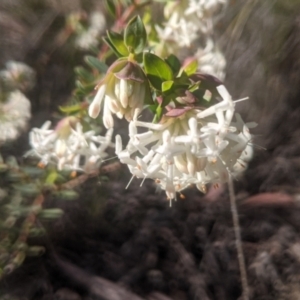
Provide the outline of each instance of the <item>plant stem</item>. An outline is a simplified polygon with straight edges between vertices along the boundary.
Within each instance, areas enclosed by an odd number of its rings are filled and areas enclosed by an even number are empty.
[[[236,201],[232,177],[229,173],[229,182],[228,180],[229,192],[231,210],[233,221],[235,236],[235,240],[238,260],[241,277],[242,289],[242,299],[245,300],[249,300],[249,292],[247,275],[244,255],[242,247],[241,233],[240,229],[238,213],[236,203]]]

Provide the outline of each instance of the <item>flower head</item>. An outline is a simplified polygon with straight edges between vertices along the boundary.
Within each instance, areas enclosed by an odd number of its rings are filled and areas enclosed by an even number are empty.
[[[98,168],[102,161],[107,155],[105,151],[108,146],[112,146],[111,141],[112,133],[112,129],[108,130],[106,136],[96,136],[93,131],[89,131],[83,132],[82,126],[76,117],[67,117],[59,122],[54,130],[50,130],[51,122],[47,121],[41,128],[33,128],[30,134],[30,144],[33,149],[26,154],[29,155],[33,155],[41,158],[40,165],[46,165],[49,163],[53,163],[57,164],[59,170],[63,169],[80,170],[89,173],[94,171]]]
[[[89,27],[85,30],[79,33],[79,34],[75,41],[75,45],[80,48],[84,50],[87,50],[98,45],[99,41],[99,37],[104,30],[105,30],[106,24],[105,16],[100,12],[98,12],[100,11],[92,13],[89,17]]]
[[[123,151],[120,137],[116,136],[116,152],[121,162],[127,164],[132,175],[139,178],[152,178],[161,188],[165,190],[168,198],[172,199],[176,198],[176,194],[192,184],[196,185],[198,189],[205,193],[207,183],[217,184],[227,182],[229,173],[235,175],[244,169],[251,156],[251,137],[247,124],[243,123],[238,114],[236,123],[231,123],[234,111],[234,103],[224,86],[219,86],[218,89],[221,95],[225,100],[205,110],[193,109],[179,110],[179,114],[173,113],[171,117],[165,116],[159,124],[142,122],[136,119],[132,120],[129,125],[129,133],[130,139],[127,146]],[[146,132],[138,133],[138,127],[149,128]],[[255,124],[249,124],[250,128]]]
[[[140,67],[136,63],[123,59],[119,60],[110,67],[105,77],[98,86],[98,91],[94,99],[89,108],[89,114],[92,118],[96,118],[99,114],[101,109],[102,103],[104,101],[103,123],[107,129],[114,126],[112,114],[116,114],[120,119],[124,116],[128,121],[132,120],[135,109],[142,109],[146,95],[149,91],[148,82],[144,73]]]
[[[31,116],[31,108],[30,101],[26,98],[24,94],[17,90],[16,90],[8,94],[7,99],[5,102],[0,103],[0,144],[1,144],[9,140],[13,140],[17,138],[21,132],[27,127],[27,123]]]
[[[6,64],[6,69],[1,71],[0,72],[0,79],[2,79],[7,86],[13,89],[27,90],[33,87],[35,83],[35,73],[33,69],[25,64],[20,62],[12,61],[8,61]]]

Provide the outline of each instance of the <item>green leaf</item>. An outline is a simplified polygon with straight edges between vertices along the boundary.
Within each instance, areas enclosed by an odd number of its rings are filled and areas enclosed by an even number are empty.
[[[80,78],[81,79],[82,79],[87,82],[92,81],[94,78],[94,76],[84,68],[80,66],[78,67],[76,67],[74,71],[75,71],[75,72]]]
[[[173,73],[171,68],[170,67],[164,60],[152,53],[148,52],[149,53],[144,53],[144,55],[143,60],[146,74],[150,82],[154,88],[158,90],[162,90],[162,83],[166,81],[169,81],[173,79]]]
[[[51,209],[44,209],[38,214],[39,218],[50,219],[56,219],[62,216],[64,212],[63,211],[62,209],[57,208],[53,208]]]
[[[194,59],[192,60],[186,64],[183,68],[184,72],[189,76],[193,74],[197,71],[198,65],[198,64],[197,60]]]
[[[140,17],[136,16],[130,20],[127,25],[125,29],[124,38],[125,44],[130,52],[138,53],[142,52],[147,42],[147,34],[143,23]]]
[[[40,189],[34,184],[32,183],[28,183],[30,184],[17,184],[13,186],[14,188],[15,189],[21,193],[22,195],[27,196],[35,196],[39,194],[40,193]]]
[[[108,68],[106,64],[100,61],[95,57],[91,56],[85,56],[84,59],[87,64],[92,68],[94,68],[98,70],[101,74],[106,73],[106,72]]]
[[[181,62],[180,61],[175,55],[172,54],[168,56],[165,60],[171,68],[173,70],[174,74],[177,74],[180,70],[181,66]]]
[[[174,81],[170,80],[171,81],[166,81],[162,83],[162,90],[163,92],[167,92],[167,91],[171,90],[174,84]]]
[[[9,170],[7,174],[6,173],[6,178],[10,181],[17,182],[22,180],[23,178],[24,180],[24,174],[23,174],[20,172],[16,170]]]
[[[76,80],[75,83],[76,87],[79,89],[84,90],[85,88],[83,84],[80,80]]]
[[[17,160],[14,156],[9,156],[6,160],[6,164],[10,167],[16,169],[20,168],[19,167]]]
[[[39,256],[43,254],[44,254],[45,250],[46,249],[42,246],[32,246],[27,249],[26,254],[29,256]]]
[[[129,52],[125,44],[124,43],[123,37],[121,34],[111,31],[107,31],[107,35],[109,40],[113,46],[118,52],[120,55],[121,56],[128,56],[129,54]]]
[[[154,121],[152,122],[157,123],[158,123],[161,118],[163,110],[160,104],[158,107],[157,105],[156,111],[155,118],[154,116]]]
[[[108,37],[103,37],[103,41],[107,44],[117,57],[122,57],[122,54],[116,49],[114,45],[110,40]]]
[[[46,234],[46,230],[43,228],[31,228],[29,232],[29,236],[32,237],[37,237],[42,236]]]
[[[44,175],[45,171],[46,170],[36,167],[25,166],[20,168],[22,172],[23,172],[27,175],[33,178],[39,178]]]
[[[116,9],[115,4],[113,0],[105,0],[106,7],[108,12],[110,13],[113,18],[117,17],[116,16]]]
[[[54,184],[56,181],[58,177],[58,173],[54,170],[50,172],[47,177],[45,181],[46,184]]]
[[[64,106],[59,106],[59,110],[64,113],[68,113],[69,114],[78,112],[82,110],[82,105],[80,104],[74,104],[76,105]]]

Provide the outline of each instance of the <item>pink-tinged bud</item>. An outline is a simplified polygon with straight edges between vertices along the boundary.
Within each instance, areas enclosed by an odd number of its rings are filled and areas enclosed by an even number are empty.
[[[57,124],[55,128],[55,132],[57,135],[59,139],[67,139],[71,133],[72,129],[75,129],[77,122],[78,124],[79,119],[73,116],[71,116],[63,119]]]

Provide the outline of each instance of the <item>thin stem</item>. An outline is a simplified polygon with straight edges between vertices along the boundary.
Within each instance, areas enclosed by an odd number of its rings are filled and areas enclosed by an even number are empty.
[[[87,174],[86,173],[82,174],[75,178],[59,186],[60,189],[72,189],[82,184],[89,179],[97,176],[100,174],[102,175],[105,174],[112,172],[120,168],[121,164],[118,162],[113,162],[113,163],[103,166],[101,166],[100,170],[96,170],[95,172]]]
[[[235,240],[237,252],[238,261],[240,270],[242,286],[242,299],[245,300],[249,300],[249,292],[247,275],[244,255],[242,247],[241,233],[240,229],[238,213],[236,204],[236,200],[234,191],[234,187],[232,177],[229,173],[229,181],[228,181],[231,210],[233,221],[235,236]]]

